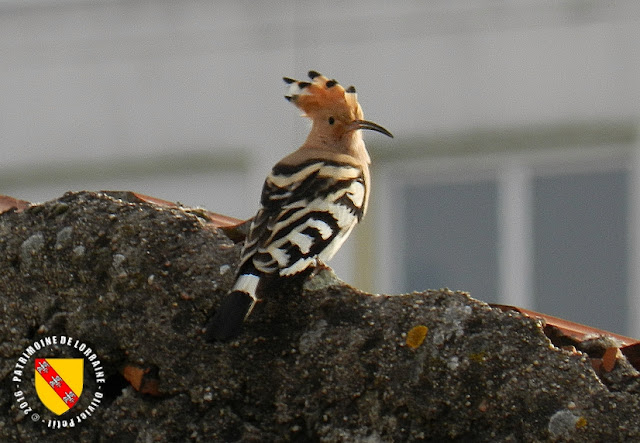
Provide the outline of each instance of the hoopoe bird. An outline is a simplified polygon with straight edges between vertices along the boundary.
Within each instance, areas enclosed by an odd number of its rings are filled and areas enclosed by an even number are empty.
[[[370,189],[369,158],[360,129],[373,130],[393,138],[390,132],[378,124],[365,120],[353,86],[344,89],[336,80],[331,80],[315,71],[309,71],[310,82],[282,78],[290,87],[285,98],[304,112],[313,121],[307,140],[295,151],[278,162],[267,177],[262,190],[261,207],[251,223],[243,248],[234,286],[218,308],[207,327],[206,340],[227,340],[239,335],[244,321],[260,298],[268,279],[291,277],[331,259],[366,212]]]

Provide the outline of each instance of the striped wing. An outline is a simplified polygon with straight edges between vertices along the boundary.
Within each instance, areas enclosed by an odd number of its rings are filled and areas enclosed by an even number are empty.
[[[323,160],[313,160],[294,166],[278,164],[273,168],[264,185],[261,202],[262,206],[252,223],[249,234],[245,242],[239,274],[251,273],[254,269],[266,274],[292,275],[316,264],[317,260],[325,261],[330,259],[344,242],[354,226],[363,216],[367,198],[364,171],[354,165]]]

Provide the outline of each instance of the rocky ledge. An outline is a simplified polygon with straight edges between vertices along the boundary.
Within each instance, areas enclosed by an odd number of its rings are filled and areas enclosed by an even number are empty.
[[[68,193],[55,201],[34,205],[22,204],[0,215],[0,441],[18,441],[324,441],[636,441],[640,440],[640,385],[637,372],[621,354],[607,371],[595,372],[587,355],[573,348],[559,349],[548,340],[538,322],[514,312],[502,312],[463,293],[441,290],[399,295],[366,294],[341,282],[326,268],[303,282],[284,285],[256,307],[239,339],[228,343],[205,343],[202,328],[231,284],[240,248],[237,230],[219,228],[204,211],[159,205],[136,198],[132,193]],[[34,387],[34,357],[24,351],[42,341],[44,357],[73,355],[66,345],[43,343],[51,337],[73,337],[97,354],[102,381],[86,359],[83,393],[77,406],[57,417],[41,404]],[[52,430],[52,424],[79,417],[77,410],[90,413],[73,427]],[[600,338],[583,343],[585,350],[611,347],[610,339]],[[26,362],[20,377],[15,376],[21,362]]]

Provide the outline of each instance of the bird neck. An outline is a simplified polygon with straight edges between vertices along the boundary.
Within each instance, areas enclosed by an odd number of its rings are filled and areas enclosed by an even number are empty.
[[[305,142],[300,148],[300,150],[327,151],[336,154],[340,154],[347,155],[354,158],[357,162],[366,165],[370,164],[370,158],[362,137],[361,130],[350,131],[339,136],[319,130],[314,125]]]

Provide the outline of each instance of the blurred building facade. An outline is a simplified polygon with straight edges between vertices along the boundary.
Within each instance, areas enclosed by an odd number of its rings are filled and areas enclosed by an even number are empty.
[[[397,136],[393,141],[366,134],[374,162],[371,213],[332,264],[340,276],[357,287],[378,292],[399,292],[441,287],[466,290],[481,300],[514,304],[640,338],[640,3],[634,0],[611,2],[576,0],[435,0],[424,2],[338,1],[328,3],[179,0],[4,0],[0,6],[0,193],[33,201],[52,199],[69,190],[128,189],[242,218],[251,217],[257,208],[261,183],[273,163],[303,142],[308,126],[283,98],[282,76],[302,78],[310,68],[357,87],[366,117],[385,126]]]

